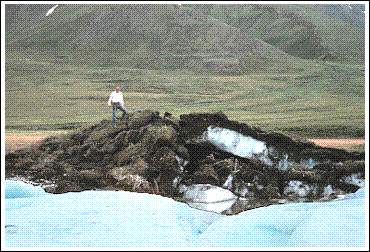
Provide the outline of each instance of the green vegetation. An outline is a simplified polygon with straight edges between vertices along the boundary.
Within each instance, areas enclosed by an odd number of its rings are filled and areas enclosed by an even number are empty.
[[[167,110],[176,117],[184,113],[217,111],[221,110],[231,119],[240,121],[267,129],[276,130],[304,136],[319,136],[325,137],[346,136],[359,137],[364,135],[364,67],[330,63],[319,63],[297,60],[295,65],[290,65],[291,73],[278,73],[287,65],[282,65],[281,69],[271,68],[269,72],[262,73],[259,69],[253,70],[248,74],[237,76],[217,75],[176,71],[137,69],[117,66],[111,67],[83,67],[62,63],[53,64],[35,59],[8,57],[6,61],[6,129],[68,129],[97,122],[103,119],[111,119],[112,113],[106,104],[109,94],[113,91],[115,86],[120,86],[124,94],[125,105],[130,113],[138,109],[155,108],[163,114]]]
[[[334,18],[323,14],[312,6],[308,4],[286,4],[282,5],[276,4],[259,4],[243,5],[239,4],[231,5],[213,5],[207,6],[200,4],[188,4],[185,5],[211,15],[217,19],[241,30],[274,46],[291,55],[306,59],[316,59],[323,55],[328,54],[327,60],[335,62],[354,64],[364,64],[364,53],[365,37],[364,28],[356,26],[339,18]],[[337,6],[332,5],[331,9],[340,16]]]
[[[365,94],[363,31],[346,23],[317,13],[306,5],[208,5],[194,6],[201,12],[191,12],[190,8],[171,5],[65,5],[58,7],[52,15],[44,17],[46,9],[35,5],[23,6],[17,5],[7,20],[6,27],[5,98],[6,129],[41,130],[72,129],[107,119],[111,120],[112,114],[106,103],[110,94],[116,86],[120,86],[129,112],[148,108],[171,113],[176,117],[183,113],[222,111],[231,119],[268,129],[304,136],[348,136],[355,137],[364,136],[365,112],[364,108]],[[330,60],[338,63],[309,60],[326,51],[336,56]],[[226,71],[224,62],[239,61],[236,67]],[[26,12],[33,17],[32,21],[21,18]],[[237,40],[239,32],[252,34]],[[215,68],[205,66],[218,61]],[[347,65],[342,62],[348,63],[361,65]],[[314,53],[314,57],[306,55]]]

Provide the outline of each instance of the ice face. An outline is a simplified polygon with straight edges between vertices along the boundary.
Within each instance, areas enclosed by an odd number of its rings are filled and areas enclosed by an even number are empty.
[[[186,192],[184,193],[183,198],[190,206],[195,208],[209,211],[213,211],[219,213],[229,208],[234,204],[238,197],[230,191],[216,186],[205,184],[195,184],[197,185],[192,185],[188,187]]]
[[[265,142],[257,140],[250,136],[245,136],[235,131],[228,129],[216,126],[210,125],[207,129],[199,139],[200,142],[209,142],[217,147],[222,150],[243,158],[258,160],[265,164],[270,166],[275,165],[268,156],[269,152]],[[297,163],[293,161],[289,160],[288,153],[276,163],[278,169],[284,170],[288,170],[292,166],[296,165]],[[310,168],[321,163],[311,158],[307,159],[300,160],[300,165]],[[278,154],[272,147],[271,153]]]
[[[274,163],[268,158],[268,150],[266,146],[266,143],[255,139],[249,136],[245,136],[235,131],[211,125],[207,129],[203,134],[200,141],[207,141],[218,147],[220,149],[228,152],[240,157],[259,160],[265,164],[270,166]]]

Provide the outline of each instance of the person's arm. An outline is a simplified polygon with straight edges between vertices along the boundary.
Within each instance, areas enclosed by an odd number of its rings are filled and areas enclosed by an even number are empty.
[[[109,100],[108,101],[108,107],[111,107],[111,102],[113,98],[111,93]]]

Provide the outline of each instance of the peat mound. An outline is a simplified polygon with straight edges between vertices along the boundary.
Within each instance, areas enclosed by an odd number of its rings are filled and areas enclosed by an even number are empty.
[[[364,153],[346,151],[339,149],[321,147],[309,142],[302,142],[276,132],[267,132],[249,125],[230,120],[222,113],[181,115],[180,120],[176,122],[167,111],[162,118],[158,111],[144,110],[128,114],[125,119],[121,119],[115,128],[111,121],[105,120],[86,128],[65,135],[49,137],[30,147],[5,154],[6,177],[21,177],[40,185],[48,192],[55,193],[76,192],[86,190],[123,190],[157,194],[182,200],[184,195],[196,195],[191,190],[211,190],[218,192],[217,188],[228,190],[243,201],[238,200],[226,213],[234,213],[264,205],[296,201],[329,200],[343,194],[354,192],[364,185],[365,168]]]

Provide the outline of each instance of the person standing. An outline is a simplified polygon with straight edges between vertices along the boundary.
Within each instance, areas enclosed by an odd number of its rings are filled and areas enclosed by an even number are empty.
[[[120,93],[120,88],[118,87],[116,87],[115,91],[112,92],[108,101],[108,105],[109,109],[113,104],[113,122],[115,127],[116,125],[116,110],[118,109],[122,111],[122,117],[123,119],[126,114],[127,113],[124,107],[123,95],[121,91]]]

